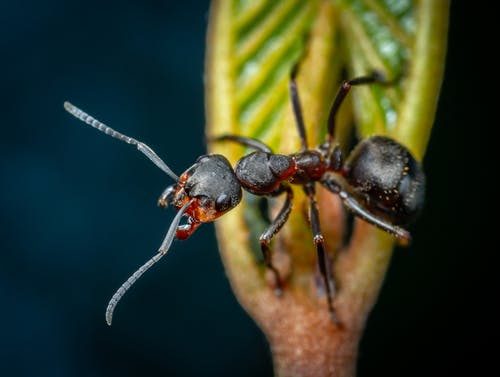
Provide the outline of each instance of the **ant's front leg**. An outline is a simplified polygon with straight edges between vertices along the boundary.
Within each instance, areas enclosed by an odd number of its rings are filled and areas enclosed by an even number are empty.
[[[180,240],[184,240],[191,236],[191,235],[201,224],[200,222],[195,220],[191,217],[188,217],[186,224],[180,225],[177,227],[176,231],[176,235],[175,237]]]
[[[260,151],[267,153],[273,153],[271,148],[259,140],[252,138],[241,136],[235,135],[225,134],[209,139],[209,142],[218,142],[229,141]]]
[[[289,87],[290,96],[292,104],[292,108],[295,118],[298,132],[301,143],[301,151],[304,151],[308,149],[307,135],[303,118],[301,105],[298,88],[297,89],[296,77],[298,69],[298,64],[292,70],[290,78]]]
[[[168,203],[169,201],[175,193],[176,191],[176,185],[172,185],[170,186],[169,186],[163,191],[158,200],[157,203],[159,207],[166,208],[168,207]]]
[[[274,274],[276,284],[275,288],[275,292],[278,296],[282,294],[282,283],[279,272],[272,263],[272,252],[269,246],[272,239],[280,230],[287,221],[292,208],[293,191],[288,184],[281,184],[279,188],[273,193],[273,196],[278,195],[285,192],[287,196],[284,205],[276,217],[260,237],[259,240],[265,264]]]

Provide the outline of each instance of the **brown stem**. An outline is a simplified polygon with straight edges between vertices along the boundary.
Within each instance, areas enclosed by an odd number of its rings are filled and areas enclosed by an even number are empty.
[[[274,360],[276,375],[284,377],[293,376],[333,376],[337,377],[354,376],[357,356],[358,345],[361,334],[361,330],[347,329],[343,328],[339,329],[332,325],[329,316],[319,315],[317,308],[309,308],[294,304],[289,312],[287,320],[278,321],[272,328],[263,328],[268,335]]]
[[[391,254],[393,240],[366,223],[357,222],[351,242],[338,256],[335,271],[338,280],[339,292],[334,305],[341,323],[339,327],[333,324],[328,311],[325,298],[317,298],[318,292],[313,282],[314,267],[306,272],[294,271],[282,297],[276,297],[263,278],[263,268],[256,265],[251,252],[247,251],[243,245],[246,235],[241,233],[242,225],[237,212],[233,219],[225,218],[218,224],[218,234],[222,250],[223,259],[233,287],[240,302],[258,323],[267,337],[271,346],[276,376],[354,376],[358,346],[367,316],[377,297]],[[338,213],[343,211],[335,198],[323,194],[320,198],[322,204],[334,209],[323,214],[323,219],[329,219],[331,223],[342,220],[343,216]],[[293,254],[312,254],[310,249],[295,250]],[[277,249],[276,254],[280,254],[281,249]],[[299,213],[296,220],[303,216]],[[332,202],[325,204],[325,199]]]

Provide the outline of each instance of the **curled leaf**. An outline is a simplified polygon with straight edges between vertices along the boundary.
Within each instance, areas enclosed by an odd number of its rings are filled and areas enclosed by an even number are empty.
[[[336,139],[348,153],[347,141],[354,123],[359,137],[375,134],[385,134],[401,142],[419,159],[423,157],[431,129],[443,72],[449,1],[371,0],[281,0],[243,0],[223,1],[214,1],[211,9],[206,74],[207,131],[208,135],[235,134],[260,139],[277,152],[285,154],[298,151],[300,143],[289,99],[288,84],[292,67],[298,64],[297,81],[310,147],[314,148],[324,140],[327,117],[344,71],[350,77],[368,74],[374,70],[383,73],[394,85],[374,85],[354,88],[340,111],[336,131]],[[300,188],[295,190],[294,207],[288,222],[272,243],[276,265],[286,279],[284,296],[277,298],[271,289],[265,268],[256,257],[259,252],[255,239],[266,225],[259,215],[259,199],[246,197],[241,205],[217,221],[217,233],[223,261],[238,300],[259,324],[270,341],[277,375],[349,376],[354,374],[358,343],[367,317],[376,299],[391,257],[394,239],[362,221],[356,221],[352,236],[344,248],[342,241],[345,235],[345,212],[337,197],[328,192],[317,190],[322,225],[338,288],[334,305],[343,326],[335,326],[330,319],[323,290],[316,282],[316,254],[305,210],[307,203]],[[224,154],[234,163],[247,152],[243,147],[230,143],[218,143],[208,146],[212,152]],[[281,202],[277,199],[270,202],[270,213],[275,213]]]

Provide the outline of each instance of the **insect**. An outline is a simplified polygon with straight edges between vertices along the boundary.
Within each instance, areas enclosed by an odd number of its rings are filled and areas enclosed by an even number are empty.
[[[111,325],[114,310],[119,301],[138,278],[166,254],[174,239],[185,240],[203,223],[213,221],[241,203],[243,189],[253,194],[267,198],[285,195],[284,205],[259,239],[265,264],[274,274],[277,295],[281,294],[283,282],[277,269],[272,262],[271,241],[286,222],[292,209],[293,192],[290,185],[301,185],[308,198],[310,223],[320,271],[325,287],[329,312],[334,322],[338,324],[333,305],[334,284],[332,275],[328,272],[324,238],[321,230],[318,205],[316,199],[316,183],[320,184],[333,193],[339,196],[345,206],[356,216],[406,242],[410,240],[410,233],[402,227],[413,222],[423,206],[425,194],[425,177],[421,166],[404,146],[389,137],[377,135],[361,140],[345,160],[338,144],[334,143],[336,118],[339,108],[353,86],[372,84],[387,84],[382,75],[375,73],[343,82],[333,102],[328,119],[326,140],[315,149],[309,149],[296,80],[297,68],[291,71],[289,87],[292,107],[301,144],[301,150],[290,155],[275,154],[269,146],[258,140],[242,136],[226,134],[213,138],[212,142],[234,142],[255,150],[242,157],[233,168],[224,156],[217,154],[202,155],[194,164],[178,177],[152,149],[144,143],[120,133],[107,126],[68,102],[64,102],[64,108],[77,118],[112,137],[133,145],[176,182],[163,191],[158,201],[158,205],[165,208],[170,204],[178,210],[157,253],[125,281],[111,298],[106,310],[106,322]],[[181,224],[182,217],[188,218]]]

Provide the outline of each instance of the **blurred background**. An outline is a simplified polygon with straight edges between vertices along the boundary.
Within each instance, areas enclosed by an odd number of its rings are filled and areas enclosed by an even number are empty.
[[[203,138],[204,116],[203,70],[209,1],[135,1],[57,0],[13,2],[0,0],[0,94],[1,100],[0,185],[0,376],[272,376],[271,358],[263,335],[234,299],[220,261],[212,224],[203,226],[186,242],[176,242],[168,257],[146,274],[118,307],[113,326],[108,328],[103,317],[107,302],[120,283],[157,250],[174,213],[156,208],[157,197],[171,180],[133,148],[85,127],[62,110],[63,100],[70,100],[111,126],[150,145],[177,172],[183,172],[205,149]],[[413,229],[415,244],[396,252],[380,297],[370,319],[360,349],[359,376],[439,376],[470,371],[473,376],[491,363],[494,315],[492,304],[498,297],[494,276],[486,271],[489,261],[484,212],[490,198],[478,190],[486,182],[481,156],[483,146],[480,127],[489,122],[483,110],[489,88],[476,86],[475,67],[482,49],[475,43],[480,19],[462,2],[453,2],[447,68],[433,134],[424,163],[428,178],[428,200],[423,216]],[[468,133],[467,125],[478,124],[477,133]]]

